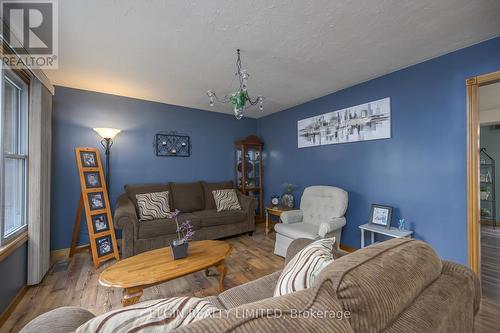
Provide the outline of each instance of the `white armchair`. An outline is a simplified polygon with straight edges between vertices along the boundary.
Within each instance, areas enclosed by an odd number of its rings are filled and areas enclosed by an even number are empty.
[[[317,239],[331,237],[336,237],[336,249],[339,247],[342,227],[346,224],[346,220],[344,216],[348,203],[348,196],[347,192],[340,188],[329,186],[310,186],[305,189],[301,199],[300,209],[283,212],[280,217],[281,223],[276,224],[274,228],[276,232],[276,240],[274,253],[284,257],[289,245],[294,239],[299,238]]]

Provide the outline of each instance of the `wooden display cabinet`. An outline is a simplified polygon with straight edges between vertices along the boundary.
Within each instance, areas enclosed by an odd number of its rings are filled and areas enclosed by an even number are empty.
[[[256,135],[251,135],[243,139],[235,142],[236,154],[236,178],[235,183],[237,187],[243,194],[255,197],[258,202],[257,214],[262,222],[263,218],[262,191],[262,157],[263,143]]]

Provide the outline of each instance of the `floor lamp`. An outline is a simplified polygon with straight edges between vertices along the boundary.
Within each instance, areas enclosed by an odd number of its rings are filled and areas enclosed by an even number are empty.
[[[110,193],[110,165],[109,161],[110,153],[110,149],[113,144],[113,139],[120,131],[119,129],[109,128],[93,128],[102,138],[101,143],[105,150],[105,154],[106,158],[105,163],[106,186],[108,190],[108,193]]]

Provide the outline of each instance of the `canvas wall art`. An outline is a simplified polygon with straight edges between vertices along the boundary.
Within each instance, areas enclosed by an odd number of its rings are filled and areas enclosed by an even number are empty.
[[[359,105],[300,120],[297,122],[298,138],[298,148],[353,142],[391,138],[391,120],[390,97],[382,99]]]

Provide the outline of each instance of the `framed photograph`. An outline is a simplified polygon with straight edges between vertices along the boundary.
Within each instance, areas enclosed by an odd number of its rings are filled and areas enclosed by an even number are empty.
[[[101,237],[95,239],[98,256],[100,257],[113,253],[113,246],[112,239],[110,235],[109,235]]]
[[[385,227],[390,228],[391,223],[392,211],[392,207],[388,206],[380,205],[376,204],[372,204],[371,209],[371,214],[369,223],[372,224]]]
[[[94,233],[98,233],[109,230],[109,225],[108,223],[107,214],[98,214],[92,216],[92,224],[94,231]]]
[[[97,158],[95,152],[89,152],[81,151],[80,154],[81,162],[83,167],[97,167]]]
[[[88,172],[84,172],[84,176],[86,187],[87,188],[97,188],[102,187],[101,180],[99,172],[91,171],[86,171]]]
[[[105,207],[105,201],[103,192],[91,192],[93,193],[88,193],[88,198],[90,209],[91,210],[95,210],[104,209]]]

